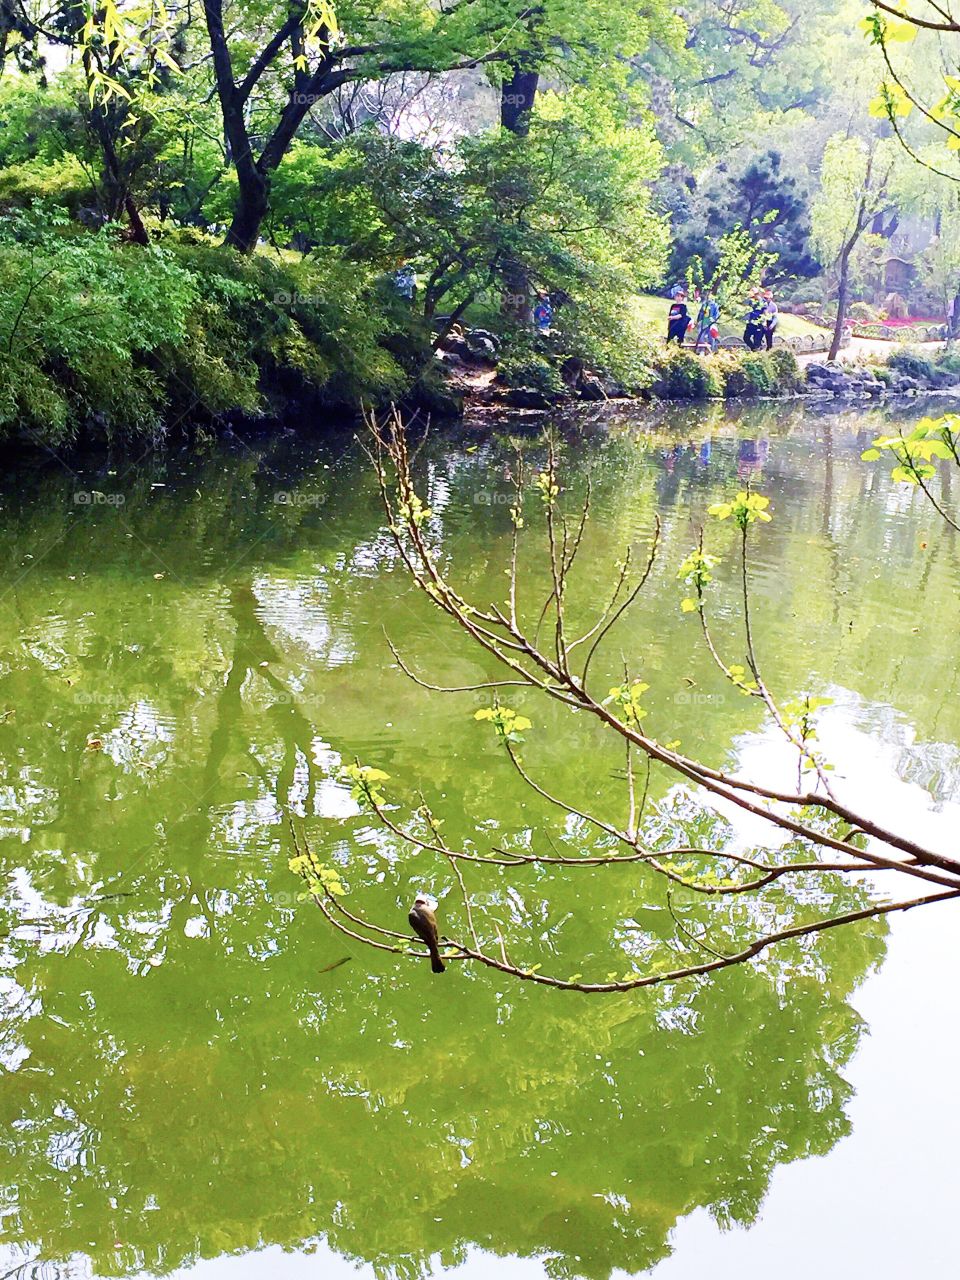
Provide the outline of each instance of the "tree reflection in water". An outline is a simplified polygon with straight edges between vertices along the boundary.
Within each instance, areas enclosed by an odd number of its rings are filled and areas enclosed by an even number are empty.
[[[392,564],[368,476],[349,451],[305,465],[280,451],[213,457],[199,477],[144,471],[126,479],[124,506],[73,512],[71,476],[45,471],[27,482],[1,535],[0,708],[16,709],[0,725],[3,972],[2,1237],[54,1262],[85,1254],[102,1276],[167,1271],[202,1257],[324,1238],[345,1257],[372,1262],[381,1276],[421,1276],[433,1254],[452,1264],[473,1244],[494,1254],[544,1257],[550,1275],[602,1277],[649,1268],[669,1251],[668,1233],[679,1217],[704,1205],[722,1222],[751,1222],[777,1164],[829,1150],[846,1131],[844,1070],[863,1029],[849,996],[884,951],[882,922],[822,938],[707,982],[594,1001],[537,991],[454,967],[443,980],[364,952],[342,962],[349,947],[296,900],[298,884],[287,871],[281,812],[292,802],[331,857],[348,863],[352,890],[377,917],[404,911],[431,867],[400,852],[354,813],[346,788],[332,779],[339,761],[374,757],[409,793],[422,786],[448,795],[446,814],[460,839],[477,835],[478,816],[495,813],[504,831],[536,826],[556,839],[577,838],[553,816],[535,811],[482,736],[468,731],[473,704],[441,705],[386,666],[380,625],[461,678],[474,669],[469,651],[448,642]],[[800,685],[818,660],[837,661],[825,639],[837,601],[827,592],[802,625],[787,617],[808,590],[813,561],[846,562],[880,539],[886,514],[852,520],[863,478],[835,442],[828,470],[833,516],[799,501],[822,473],[822,457],[784,421],[758,429],[796,505],[782,501],[769,551],[781,574],[760,642],[781,655],[779,678]],[[595,880],[532,869],[492,882],[511,947],[531,936],[572,968],[616,969],[636,938],[668,943],[674,929],[659,890],[629,867]],[[437,450],[435,485],[452,555],[477,591],[494,572],[509,534],[507,515],[491,502],[480,520],[474,495],[500,465],[493,445],[471,454]],[[597,448],[595,558],[658,496],[657,453],[628,439]],[[672,698],[693,661],[680,618],[662,611],[637,619],[662,696]],[[616,765],[559,733],[560,720],[541,725],[550,770],[603,792]],[[743,463],[729,423],[675,482],[706,497],[718,492]],[[703,702],[670,710],[722,761],[744,719],[741,705]],[[663,511],[667,538],[686,546],[691,516],[672,504]],[[275,504],[279,490],[323,495],[316,504]],[[836,624],[838,650],[848,615],[880,605],[849,600]],[[885,671],[850,673],[870,698],[870,680],[896,686]],[[602,928],[582,904],[603,885]],[[24,573],[25,555],[48,547],[41,564]],[[170,485],[160,498],[148,486],[160,473]],[[781,627],[793,627],[794,645],[778,648]]]

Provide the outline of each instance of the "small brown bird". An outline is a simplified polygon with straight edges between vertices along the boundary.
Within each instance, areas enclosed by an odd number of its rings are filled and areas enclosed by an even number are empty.
[[[436,917],[429,899],[424,894],[418,894],[408,916],[409,923],[417,935],[428,947],[431,959],[431,968],[434,973],[443,973],[445,969],[439,950],[439,938]]]

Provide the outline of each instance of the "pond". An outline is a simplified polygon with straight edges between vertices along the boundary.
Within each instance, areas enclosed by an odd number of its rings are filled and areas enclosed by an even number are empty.
[[[455,922],[459,904],[448,866],[403,845],[359,812],[339,771],[355,759],[387,771],[391,800],[408,812],[424,795],[452,837],[488,848],[533,837],[578,847],[597,837],[526,789],[475,712],[489,693],[430,693],[397,668],[386,639],[432,684],[480,684],[496,671],[411,584],[392,547],[367,461],[348,433],[322,444],[302,434],[209,445],[199,452],[23,461],[0,480],[0,850],[2,877],[0,1258],[8,1275],[124,1277],[192,1270],[198,1280],[304,1276],[461,1277],[756,1276],[951,1274],[959,1123],[944,1086],[956,1076],[957,915],[950,905],[825,936],[812,947],[727,971],[710,981],[600,997],[550,991],[457,964],[447,974],[355,946],[297,894],[285,814],[298,813],[312,846],[341,869],[354,905],[401,931],[412,896],[425,887]],[[643,548],[659,513],[664,546],[646,590],[613,635],[600,667],[614,680],[623,655],[647,682],[650,729],[713,764],[763,770],[772,742],[757,703],[723,684],[681,603],[677,566],[697,540],[707,507],[749,482],[770,498],[774,521],[758,531],[751,581],[756,648],[777,695],[828,694],[821,740],[849,794],[944,844],[960,817],[958,541],[921,500],[859,457],[888,413],[778,405],[639,411],[563,429],[563,465],[574,498],[593,485],[574,608],[586,618],[604,597],[626,544]],[[661,889],[636,869],[562,872],[527,868],[478,873],[512,953],[560,972],[604,976],[677,935]],[[427,440],[419,461],[437,554],[472,600],[503,599],[510,546],[512,441],[527,425]],[[553,791],[618,815],[625,796],[621,756],[562,708],[522,691],[512,703],[533,721],[524,761]],[[730,530],[717,526],[717,633],[739,661],[741,647]],[[542,602],[548,570],[532,548],[523,573],[524,599]],[[655,783],[652,804],[689,804],[691,825],[724,822]]]

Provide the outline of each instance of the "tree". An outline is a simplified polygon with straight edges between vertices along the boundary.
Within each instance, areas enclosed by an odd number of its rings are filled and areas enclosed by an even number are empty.
[[[245,55],[235,56],[226,33],[222,0],[205,0],[204,9],[216,84],[228,147],[238,180],[238,200],[227,242],[245,253],[252,250],[268,207],[271,175],[283,159],[307,114],[327,97],[349,83],[368,82],[410,71],[452,72],[520,60],[526,69],[526,52],[522,47],[534,24],[548,65],[568,63],[572,50],[590,50],[593,59],[601,55],[595,46],[598,36],[604,36],[603,50],[632,47],[632,42],[650,31],[651,16],[630,6],[574,5],[571,0],[549,0],[531,16],[527,8],[482,0],[437,12],[423,0],[404,9],[402,15],[371,14],[368,6],[346,2],[334,9],[323,0],[266,10],[254,5],[241,9],[241,23],[266,37],[252,40]],[[521,131],[535,92],[536,75],[526,101],[514,103],[513,123]]]
[[[889,188],[893,165],[893,155],[889,141],[875,138],[870,141],[837,134],[830,141],[825,149],[821,172],[821,186],[812,209],[813,240],[823,259],[833,263],[837,278],[837,312],[828,359],[834,360],[839,350],[849,301],[850,281],[853,256],[862,237],[877,216],[883,214],[890,206]]]
[[[585,631],[569,627],[571,576],[589,516],[589,494],[579,514],[569,519],[562,508],[556,450],[549,440],[546,466],[528,482],[521,455],[514,466],[513,538],[505,604],[470,601],[448,578],[433,554],[429,533],[430,509],[418,494],[407,439],[397,416],[385,425],[371,419],[371,457],[397,554],[418,587],[502,670],[502,677],[471,686],[441,687],[413,673],[392,644],[393,656],[412,680],[438,692],[490,691],[491,704],[476,711],[475,719],[486,722],[520,778],[538,798],[566,813],[581,829],[600,833],[608,847],[594,855],[513,845],[502,839],[487,852],[451,843],[425,797],[406,822],[386,796],[387,772],[359,760],[345,769],[356,799],[392,836],[446,865],[460,890],[463,936],[448,940],[449,957],[537,985],[597,995],[629,991],[715,973],[750,961],[773,947],[899,911],[960,897],[960,859],[940,854],[856,811],[837,796],[816,743],[816,714],[824,699],[808,696],[779,704],[764,681],[752,639],[748,553],[754,530],[770,520],[768,498],[745,490],[710,508],[710,515],[734,525],[747,665],[734,664],[720,654],[708,623],[708,604],[717,558],[706,550],[704,534],[677,571],[688,590],[681,610],[697,616],[708,651],[729,684],[745,697],[758,699],[797,756],[796,788],[789,790],[718,771],[651,736],[644,727],[646,685],[624,662],[622,677],[602,699],[592,686],[591,665],[607,634],[644,589],[655,561],[660,526],[653,526],[646,563],[634,572],[626,555],[605,607]],[[470,890],[466,877],[493,870],[562,867],[570,872],[639,865],[667,881],[669,898],[701,895],[715,906],[711,927],[695,935],[675,916],[690,952],[633,964],[628,973],[589,977],[543,972],[543,961],[511,960],[490,909],[490,896]],[[500,698],[518,687],[588,716],[623,745],[625,763],[624,820],[565,797],[534,775],[524,743],[532,722]],[[693,783],[706,794],[770,824],[784,842],[773,852],[759,848],[747,855],[708,840],[689,843],[689,828],[665,805],[653,816],[645,812],[651,772],[655,767]],[[405,935],[345,907],[342,867],[321,861],[293,823],[294,869],[327,921],[359,944],[416,960],[428,958],[428,952],[410,948]],[[552,589],[525,621],[518,566],[528,495],[541,507]],[[850,910],[830,911],[827,888],[865,872],[905,878],[921,888],[907,897],[869,901]],[[789,925],[763,902],[795,879],[804,907]],[[930,470],[929,455],[960,457],[954,435],[914,447]],[[928,473],[915,469],[907,477],[920,484]],[[744,920],[751,920],[750,941],[742,941]],[[636,759],[645,763],[644,779],[637,779]]]
[[[674,216],[674,249],[671,270],[672,278],[682,277],[691,258],[700,257],[708,275],[717,264],[719,238],[737,225],[748,228],[759,246],[776,256],[776,277],[780,279],[813,276],[821,269],[809,249],[811,231],[807,185],[796,172],[791,172],[780,150],[768,149],[718,163],[698,179],[682,170],[670,172],[667,194]]]

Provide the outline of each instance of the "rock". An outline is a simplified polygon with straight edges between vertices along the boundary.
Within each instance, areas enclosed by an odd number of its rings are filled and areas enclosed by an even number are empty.
[[[474,358],[466,339],[460,334],[452,330],[444,339],[441,347],[443,351],[455,356],[465,363],[472,363]]]
[[[580,378],[577,387],[577,393],[580,399],[588,401],[601,401],[609,398],[599,378],[595,374],[583,373]]]
[[[584,370],[583,360],[576,356],[568,356],[561,365],[560,372],[561,377],[567,386],[576,387]]]
[[[509,389],[505,396],[505,402],[512,407],[531,409],[547,409],[551,407],[553,402],[547,394],[535,388],[523,387]]]
[[[624,386],[608,375],[600,375],[600,381],[607,398],[612,399],[623,399],[628,398],[628,393]]]
[[[470,352],[475,356],[495,363],[498,357],[500,343],[495,334],[483,329],[477,328],[468,331],[465,336],[465,342]]]

